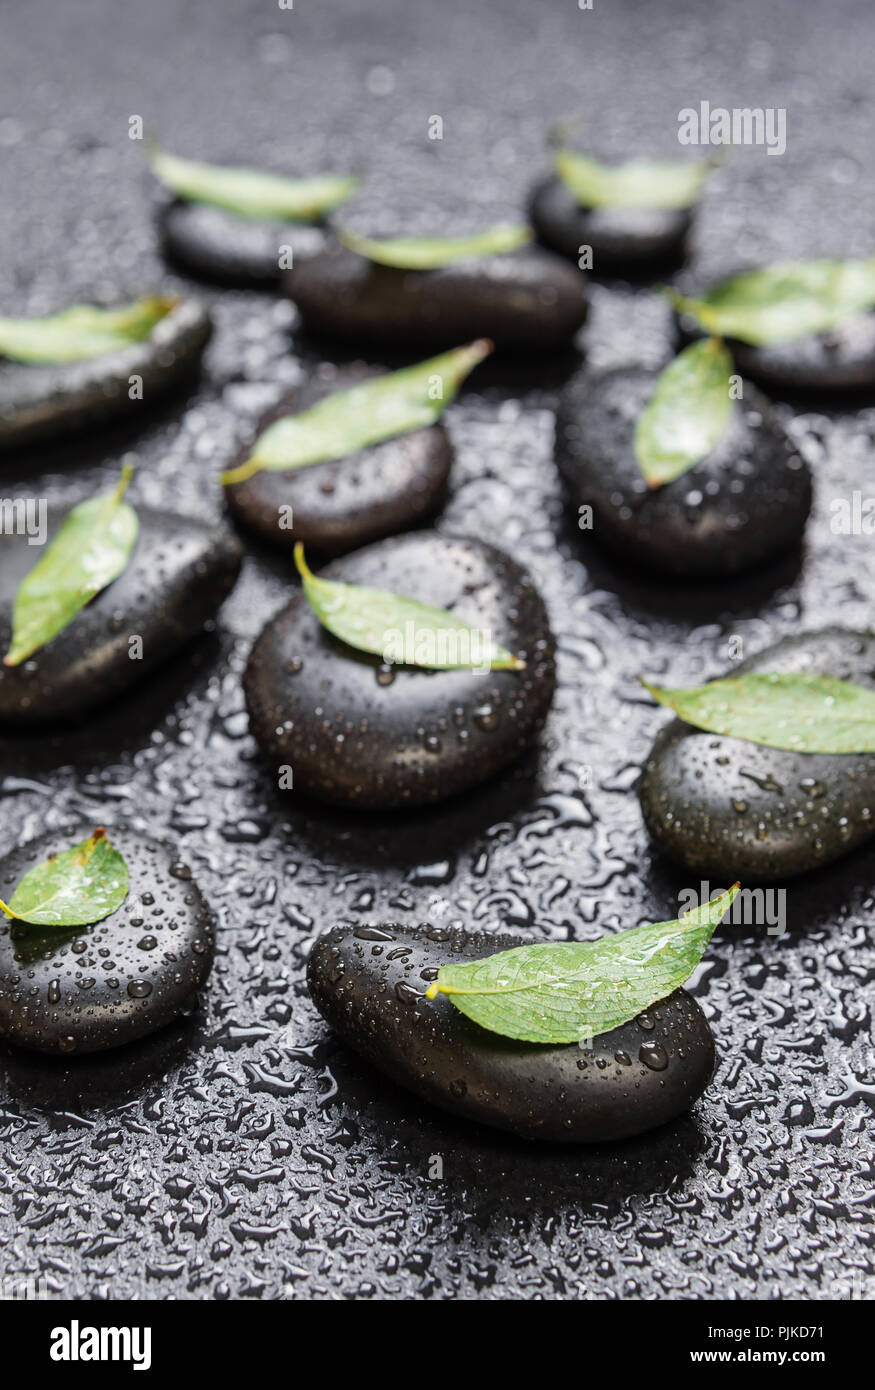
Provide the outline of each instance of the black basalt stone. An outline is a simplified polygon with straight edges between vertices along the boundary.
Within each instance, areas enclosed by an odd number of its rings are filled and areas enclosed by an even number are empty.
[[[806,754],[771,748],[699,730],[675,718],[658,734],[640,780],[639,796],[646,827],[659,849],[691,870],[721,875],[721,880],[764,881],[786,878],[829,863],[869,838],[875,830],[875,754]],[[725,674],[737,675],[745,671],[810,672],[849,680],[875,690],[875,637],[833,628],[786,638]]]
[[[418,525],[438,508],[445,494],[453,452],[443,424],[437,424],[368,447],[346,457],[287,472],[263,471],[224,490],[229,507],[239,521],[271,543],[288,549],[298,540],[332,557]],[[326,396],[381,374],[372,369],[353,368],[314,378],[285,396],[259,423],[258,434],[281,416],[305,410]],[[242,449],[230,467],[241,465],[251,452],[249,447]],[[291,506],[294,525],[282,525]]]
[[[738,372],[776,395],[836,394],[865,392],[875,389],[875,311],[856,315],[827,331],[808,334],[784,343],[756,346],[731,338],[726,339]],[[675,316],[680,342],[689,342],[702,335],[702,330],[691,315]]]
[[[692,209],[665,209],[642,207],[611,207],[589,208],[580,205],[568,187],[557,177],[551,177],[537,185],[532,193],[529,208],[530,219],[541,242],[577,263],[585,246],[592,249],[592,271],[599,275],[622,275],[635,278],[683,261],[692,220]]]
[[[411,666],[386,667],[379,659],[339,642],[322,627],[301,592],[267,625],[253,647],[244,679],[251,730],[274,768],[291,767],[296,790],[333,803],[369,808],[430,803],[468,789],[504,767],[530,743],[542,725],[551,701],[555,682],[554,643],[544,606],[527,573],[511,558],[483,542],[420,532],[380,542],[333,563],[320,573],[326,578],[386,589],[455,612],[462,621],[489,631],[495,640],[528,661],[524,671],[429,670]]]
[[[40,1052],[60,1054],[89,1053],[115,1047],[154,1032],[191,1009],[211,967],[214,949],[213,918],[187,868],[169,847],[125,828],[108,829],[111,842],[125,856],[131,885],[125,903],[107,919],[86,927],[48,928],[0,920],[0,1036],[17,1045]],[[15,849],[0,862],[0,896],[7,900],[22,877],[49,856],[85,839],[95,827],[82,826],[46,834]]]
[[[195,299],[185,298],[169,311],[146,340],[89,360],[58,364],[23,364],[0,361],[0,450],[7,450],[67,436],[128,414],[137,421],[151,405],[195,376],[213,327],[207,309]],[[131,396],[133,376],[140,379],[140,393]]]
[[[0,724],[25,725],[81,719],[94,707],[124,691],[201,633],[234,585],[242,558],[239,540],[226,528],[136,505],[140,531],[132,556],[123,573],[91,601],[62,632],[19,667],[0,666]],[[40,550],[29,545],[25,535],[0,536],[0,651],[7,651],[11,635],[13,602],[21,581],[39,559]],[[47,529],[49,541],[67,512],[49,511]],[[130,638],[141,638],[141,648],[132,645]]]
[[[520,938],[444,927],[360,926],[343,924],[320,935],[310,953],[307,976],[311,997],[322,1015],[346,1042],[395,1081],[436,1106],[528,1139],[571,1142],[617,1140],[652,1129],[686,1111],[704,1091],[714,1070],[714,1045],[710,1029],[696,1001],[681,989],[622,1026],[592,1039],[591,1044],[535,1045],[501,1037],[466,1019],[443,994],[429,1002],[423,994],[444,962],[478,959],[525,943]]]
[[[567,346],[583,323],[588,309],[584,276],[560,258],[532,246],[505,255],[475,256],[432,271],[411,271],[381,266],[339,245],[294,267],[284,282],[307,330],[355,342],[419,345],[437,349],[481,337],[491,339],[499,350],[554,350]]]
[[[760,564],[799,544],[811,504],[811,477],[807,466],[793,448],[767,400],[746,382],[742,400],[734,402],[730,425],[720,442],[707,456],[676,480],[654,490],[647,486],[634,451],[635,426],[653,391],[658,374],[637,366],[576,375],[563,394],[556,418],[556,460],[576,509],[586,505],[592,508],[592,528],[581,533],[631,562],[659,574],[727,577]]]
[[[281,279],[280,261],[287,255],[285,248],[290,248],[293,265],[325,249],[329,234],[323,226],[301,223],[280,223],[239,217],[222,208],[175,199],[162,205],[158,213],[158,222],[164,253],[175,264],[203,279],[240,287],[273,288]]]

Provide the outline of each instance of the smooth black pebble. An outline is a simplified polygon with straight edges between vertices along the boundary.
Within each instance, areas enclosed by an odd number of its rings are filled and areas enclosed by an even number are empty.
[[[297,540],[332,557],[418,525],[437,510],[445,495],[453,453],[444,426],[439,423],[368,447],[343,458],[288,472],[262,471],[243,482],[225,487],[226,500],[236,519],[271,543],[290,549]],[[304,411],[328,395],[380,375],[375,369],[351,368],[316,377],[287,395],[258,423],[257,435],[283,415]],[[240,466],[249,456],[251,448],[242,449],[230,467]]]
[[[80,719],[94,707],[126,690],[202,632],[234,585],[241,561],[241,545],[229,528],[212,526],[191,518],[136,506],[140,533],[126,570],[89,603],[63,631],[19,667],[0,666],[0,723],[23,725]],[[0,651],[9,650],[13,604],[20,582],[40,558],[40,548],[29,546],[26,536],[0,536]],[[49,541],[68,511],[49,511],[47,531]],[[131,644],[138,637],[142,646]]]
[[[308,330],[347,340],[446,348],[483,336],[503,350],[554,350],[568,345],[585,320],[588,304],[583,274],[552,254],[530,246],[505,255],[474,256],[434,270],[412,271],[378,265],[338,244],[289,271],[284,283]]]
[[[693,216],[692,209],[664,209],[644,207],[609,207],[589,208],[580,205],[568,187],[557,177],[550,177],[536,186],[530,198],[529,216],[541,242],[577,263],[586,247],[592,250],[592,272],[598,275],[623,275],[634,278],[683,261]]]
[[[477,959],[527,943],[517,937],[441,927],[365,926],[342,924],[320,935],[310,954],[307,973],[309,992],[320,1013],[345,1041],[396,1082],[443,1109],[529,1139],[572,1142],[617,1140],[650,1130],[687,1110],[706,1089],[714,1069],[714,1045],[710,1027],[694,998],[680,989],[636,1018],[586,1044],[537,1045],[504,1038],[470,1021],[442,994],[432,1001],[422,997],[443,963]]]
[[[329,235],[325,227],[316,224],[275,222],[244,218],[222,208],[175,199],[163,204],[158,213],[158,222],[164,253],[174,263],[204,279],[241,287],[273,288],[282,278],[281,259],[287,264],[290,250],[293,265],[325,249]]]
[[[191,1009],[213,963],[214,937],[212,916],[190,873],[168,846],[126,829],[108,828],[110,842],[125,856],[131,885],[126,900],[114,914],[88,927],[49,928],[0,920],[0,1036],[20,1046],[46,1053],[79,1054],[116,1047],[155,1031]],[[13,850],[0,863],[0,896],[8,901],[21,877],[47,858],[89,837],[93,825],[48,833]]]
[[[502,769],[530,743],[544,722],[555,685],[554,643],[543,603],[526,572],[513,559],[483,542],[419,532],[381,542],[331,563],[321,577],[385,589],[454,612],[462,621],[490,632],[494,640],[528,661],[524,670],[431,670],[410,666],[390,666],[337,640],[323,628],[301,592],[267,625],[253,647],[244,679],[251,730],[274,769],[291,768],[296,790],[332,803],[371,808],[431,803],[468,789]]]
[[[875,388],[875,311],[854,316],[829,331],[805,335],[789,342],[756,347],[733,338],[726,339],[739,373],[757,382],[765,389],[776,394],[837,393],[865,391]],[[693,316],[681,315],[676,318],[680,342],[688,342],[703,335]]]
[[[570,382],[560,401],[556,426],[556,459],[580,520],[590,520],[580,507],[592,507],[591,530],[582,526],[582,534],[629,561],[658,574],[724,577],[759,565],[800,543],[811,504],[811,477],[807,466],[794,449],[765,397],[745,382],[742,400],[734,402],[730,426],[716,447],[683,475],[658,489],[648,488],[633,448],[636,424],[653,391],[659,374],[637,366],[597,373],[581,372]]]
[[[146,412],[155,401],[195,377],[213,326],[207,309],[195,299],[183,299],[156,325],[148,339],[89,360],[58,364],[23,364],[0,361],[0,451],[72,435],[132,412]]]
[[[675,718],[657,736],[639,784],[639,796],[647,831],[661,850],[693,871],[720,874],[720,882],[783,879],[828,864],[870,837],[875,829],[875,754],[825,755],[774,749],[696,729]],[[725,673],[734,676],[746,671],[807,672],[850,680],[875,690],[875,637],[833,628],[787,638]]]

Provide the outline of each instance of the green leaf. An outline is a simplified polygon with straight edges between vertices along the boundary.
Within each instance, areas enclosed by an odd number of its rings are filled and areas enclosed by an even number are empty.
[[[358,177],[345,175],[323,175],[304,178],[293,178],[259,170],[218,166],[177,157],[152,147],[147,153],[150,165],[157,178],[180,197],[188,201],[212,205],[246,218],[281,221],[316,222],[350,197],[360,183]]]
[[[119,483],[113,493],[95,497],[75,506],[65,518],[55,537],[41,558],[20,584],[13,606],[12,641],[3,663],[7,666],[19,665],[68,626],[85,605],[122,573],[130,558],[138,535],[138,519],[134,509],[122,500],[133,472],[131,465],[125,462]]]
[[[675,920],[633,928],[595,942],[558,942],[536,943],[506,950],[479,961],[443,965],[425,995],[429,1000],[444,992],[463,1014],[484,1028],[510,1038],[545,1044],[569,1043],[605,1033],[630,1020],[681,986],[698,964],[713,933],[739,890],[737,882],[729,891]]]
[[[837,754],[875,752],[875,693],[846,680],[808,673],[750,673],[715,681],[695,688],[668,689],[641,682],[658,703],[672,709],[683,721],[704,730],[779,749],[810,753]]]
[[[306,563],[303,546],[299,541],[294,550],[295,562],[303,582],[304,593],[320,623],[336,637],[358,650],[380,656],[385,662],[418,666],[433,669],[524,669],[526,662],[494,642],[487,630],[471,627],[446,610],[433,607],[388,591],[326,580],[313,575]]]
[[[687,298],[671,290],[666,291],[678,312],[691,314],[710,333],[737,339],[758,347],[791,341],[809,334],[829,331],[849,318],[875,307],[875,256],[861,260],[820,260],[778,264],[735,276],[715,286],[699,299]]]
[[[92,358],[123,349],[148,338],[154,328],[179,301],[175,296],[147,296],[123,308],[107,309],[91,306],[74,306],[56,315],[39,318],[0,317],[0,355],[17,361],[35,363],[65,363]]]
[[[255,442],[252,455],[243,464],[220,475],[223,486],[242,482],[262,470],[286,472],[352,454],[373,444],[434,424],[468,375],[493,349],[488,340],[479,340],[409,367],[368,380],[357,386],[329,395],[308,410],[276,420]]]
[[[349,249],[380,265],[409,270],[425,270],[439,268],[459,259],[476,256],[508,254],[531,241],[533,234],[529,227],[517,225],[497,225],[480,233],[453,238],[421,237],[405,237],[390,239],[373,239],[359,236],[348,231],[338,230],[338,239]]]
[[[644,207],[664,209],[685,209],[697,201],[705,179],[713,166],[711,162],[634,160],[617,166],[606,165],[590,157],[560,146],[553,151],[554,167],[559,178],[569,189],[581,206],[589,208],[608,207]]]
[[[129,886],[128,869],[122,854],[111,845],[103,828],[98,828],[87,840],[51,857],[27,873],[18,885],[8,905],[0,899],[0,908],[9,918],[38,925],[58,927],[86,925],[100,921],[115,912],[125,900]]]
[[[637,423],[634,440],[635,453],[645,479],[651,488],[659,487],[681,476],[710,452],[725,434],[731,417],[732,403],[729,393],[729,379],[733,372],[733,361],[730,353],[718,339],[711,338],[689,345],[660,373],[654,392]]]

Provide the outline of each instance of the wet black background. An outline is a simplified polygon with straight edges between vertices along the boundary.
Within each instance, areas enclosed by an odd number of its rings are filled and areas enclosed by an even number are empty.
[[[723,928],[693,984],[719,1041],[714,1085],[692,1115],[656,1135],[601,1150],[532,1148],[452,1122],[392,1089],[332,1041],[305,996],[302,966],[314,932],[339,918],[472,923],[554,939],[583,938],[675,914],[684,874],[652,859],[632,788],[652,736],[665,718],[641,698],[636,672],[690,684],[722,670],[732,635],[752,650],[783,634],[827,621],[869,625],[874,587],[870,539],[830,533],[830,500],[873,487],[873,409],[827,414],[813,401],[786,408],[787,422],[814,469],[818,497],[803,556],[724,589],[640,582],[591,555],[565,516],[551,454],[553,393],[568,365],[527,364],[470,390],[446,416],[458,456],[443,528],[497,539],[530,567],[548,602],[560,646],[560,690],[538,755],[462,803],[407,817],[338,815],[277,794],[247,733],[239,681],[249,644],[291,585],[287,563],[251,555],[217,632],[141,695],[72,736],[1,743],[0,832],[6,845],[77,816],[109,825],[121,820],[177,843],[219,916],[219,952],[202,1016],[128,1054],[65,1070],[19,1053],[1,1058],[0,1267],[5,1275],[43,1274],[58,1295],[96,1297],[857,1297],[870,1294],[873,1065],[868,1043],[875,849],[787,889],[788,934],[769,938],[762,927]],[[875,222],[871,63],[875,18],[866,3],[654,3],[511,0],[473,7],[468,0],[297,0],[290,12],[267,0],[29,3],[3,7],[0,61],[0,289],[4,312],[37,313],[166,282],[149,217],[156,195],[127,122],[139,114],[179,153],[305,172],[356,167],[370,176],[349,217],[362,229],[454,231],[513,216],[543,162],[543,130],[557,116],[583,109],[598,147],[619,152],[671,147],[682,105],[785,106],[790,146],[782,158],[743,148],[712,179],[697,230],[693,265],[703,278],[752,259],[871,252]],[[132,499],[199,514],[222,511],[214,476],[264,407],[324,358],[324,350],[288,339],[294,312],[269,296],[209,290],[218,326],[199,393],[134,428],[3,463],[3,496],[27,491],[70,501],[115,476],[123,450],[139,464]],[[663,361],[671,354],[666,308],[656,294],[600,285],[581,344],[596,362]],[[443,142],[426,139],[432,114],[444,118]],[[443,1158],[443,1180],[428,1177],[433,1155]]]

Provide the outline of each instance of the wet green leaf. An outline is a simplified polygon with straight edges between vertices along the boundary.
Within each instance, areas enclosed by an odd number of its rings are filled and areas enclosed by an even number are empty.
[[[528,243],[534,235],[529,227],[515,225],[497,225],[482,232],[465,236],[445,238],[429,237],[405,237],[389,239],[373,239],[359,236],[347,231],[339,230],[338,237],[345,246],[375,263],[396,268],[412,270],[425,270],[438,268],[460,259],[477,256],[507,254]]]
[[[17,886],[8,905],[0,899],[0,909],[10,918],[23,922],[52,927],[81,926],[100,921],[115,912],[125,900],[129,886],[128,868],[121,853],[112,847],[103,829],[98,827],[88,839],[48,859],[28,872]]]
[[[148,152],[150,166],[158,179],[184,200],[216,206],[245,218],[281,221],[317,222],[349,198],[358,186],[359,178],[346,175],[322,175],[304,178],[293,178],[254,169],[218,166],[178,157],[152,147]]]
[[[875,752],[875,693],[850,681],[808,673],[749,673],[714,681],[700,687],[668,689],[641,682],[657,702],[671,709],[685,722],[697,728],[775,748],[808,753],[837,754]]]
[[[133,471],[127,462],[115,491],[85,501],[72,509],[38,562],[21,583],[14,602],[11,646],[4,659],[5,666],[18,666],[68,626],[85,605],[122,572],[128,563],[138,536],[138,519],[135,511],[123,498]]]
[[[711,162],[633,160],[616,166],[603,164],[591,157],[561,146],[553,150],[554,169],[582,207],[645,207],[665,209],[681,209],[689,207],[697,201],[705,179],[712,168]]]
[[[636,456],[646,481],[651,488],[659,487],[679,477],[711,451],[724,435],[731,417],[732,403],[729,393],[733,364],[731,354],[718,339],[707,339],[686,347],[659,376],[652,396],[637,422],[634,443]]]
[[[875,307],[875,256],[861,260],[820,260],[778,264],[738,275],[717,285],[700,298],[686,298],[671,290],[666,291],[678,312],[692,314],[707,332],[733,338],[758,347],[787,342],[809,334],[829,331],[849,318]]]
[[[74,306],[56,315],[39,318],[0,317],[0,356],[28,363],[63,363],[93,358],[123,349],[148,338],[154,328],[179,301],[170,296],[147,296],[129,305],[114,310],[91,306]]]
[[[241,482],[262,470],[288,472],[320,462],[341,458],[379,442],[434,424],[468,375],[492,350],[491,342],[480,340],[395,372],[377,377],[326,397],[306,411],[278,419],[256,440],[251,457],[238,467],[220,475],[223,486]]]
[[[462,1013],[484,1028],[507,1037],[542,1044],[570,1043],[611,1031],[678,989],[696,968],[715,929],[730,906],[740,887],[736,883],[728,892],[674,920],[627,930],[595,942],[555,942],[535,943],[502,951],[479,961],[443,965],[425,995],[430,999],[445,993]]]
[[[527,663],[493,641],[489,632],[464,623],[448,611],[430,606],[388,591],[326,580],[312,574],[306,563],[301,542],[295,545],[295,562],[302,579],[305,596],[321,624],[336,637],[358,650],[379,656],[388,663],[420,666],[432,669],[523,669]]]

